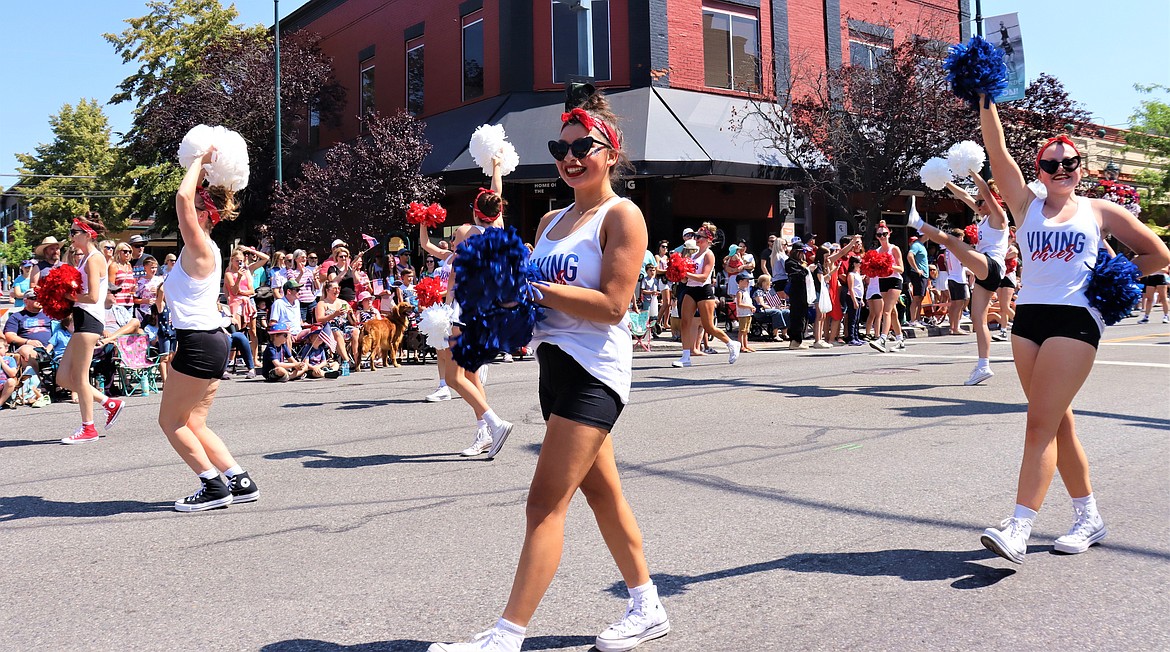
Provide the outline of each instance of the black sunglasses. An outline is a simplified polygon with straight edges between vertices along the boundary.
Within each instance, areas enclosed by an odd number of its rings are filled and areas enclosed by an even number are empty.
[[[74,229],[70,228],[68,232],[70,236],[74,236],[80,234],[85,232],[83,231],[78,229]]]
[[[887,231],[888,232],[877,232],[875,235],[878,237],[888,237],[891,233]]]
[[[1049,159],[1042,159],[1038,161],[1039,168],[1050,175],[1057,173],[1058,169],[1062,167],[1066,172],[1070,172],[1080,167],[1081,161],[1080,155],[1061,160]]]
[[[599,145],[603,147],[610,147],[608,144],[598,141],[591,136],[586,136],[569,143],[563,140],[552,140],[548,141],[548,148],[551,155],[558,161],[563,161],[570,151],[576,159],[582,159],[589,155],[593,150],[595,145]]]

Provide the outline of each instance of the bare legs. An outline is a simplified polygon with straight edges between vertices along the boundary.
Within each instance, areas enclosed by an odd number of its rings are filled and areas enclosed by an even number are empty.
[[[1001,321],[1001,328],[1006,328],[1008,323],[1014,321],[1015,310],[1012,304],[1012,300],[1016,291],[1015,287],[1002,287],[997,290],[997,297],[999,306]]]
[[[885,338],[892,329],[897,337],[902,337],[901,325],[897,317],[896,309],[900,296],[902,290],[896,288],[882,292],[881,317],[879,323],[879,328],[878,337]]]
[[[447,386],[457,393],[473,410],[477,419],[481,418],[490,408],[487,402],[484,389],[480,383],[477,374],[463,369],[453,360],[450,349],[438,350],[437,353]]]
[[[171,369],[168,382],[164,387],[158,421],[173,448],[196,475],[214,469],[223,472],[236,466],[236,462],[220,438],[206,424],[207,415],[216,393],[219,381],[199,379]]]
[[[563,551],[565,518],[570,501],[577,489],[581,489],[593,511],[602,535],[628,587],[640,586],[650,581],[642,546],[642,537],[631,509],[622,494],[611,439],[607,431],[570,421],[555,415],[548,420],[545,437],[528,495],[526,536],[508,602],[503,614],[505,620],[526,627],[555,574]]]
[[[62,356],[56,379],[57,384],[76,393],[82,423],[92,423],[94,419],[93,401],[104,403],[109,399],[89,383],[89,373],[93,358],[93,351],[101,335],[89,333],[75,333]]]
[[[971,309],[972,326],[977,338],[977,350],[979,358],[988,358],[990,354],[991,336],[988,326],[987,312],[993,293],[978,285],[975,285],[972,292]]]
[[[866,327],[866,333],[876,338],[882,315],[882,299],[869,299],[867,304],[869,309]]]

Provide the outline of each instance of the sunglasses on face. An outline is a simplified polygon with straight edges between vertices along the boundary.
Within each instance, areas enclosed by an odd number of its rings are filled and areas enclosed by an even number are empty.
[[[106,250],[112,250],[116,248],[113,246],[104,246],[103,249]]]
[[[1080,167],[1081,161],[1080,155],[1060,160],[1052,159],[1042,159],[1038,161],[1039,168],[1050,175],[1057,173],[1058,169],[1062,167],[1065,172],[1070,172]]]
[[[552,140],[548,141],[548,147],[551,155],[558,161],[563,161],[570,152],[575,159],[582,159],[592,154],[595,146],[606,147],[611,147],[603,142],[596,141],[592,136],[586,136],[569,143],[563,140]]]
[[[84,233],[82,230],[76,229],[72,229],[71,227],[68,232],[70,236],[75,236]]]
[[[878,237],[887,237],[891,234],[888,232],[877,232],[876,235]]]

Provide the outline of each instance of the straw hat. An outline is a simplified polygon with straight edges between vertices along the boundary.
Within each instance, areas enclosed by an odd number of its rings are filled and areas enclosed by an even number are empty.
[[[54,236],[47,236],[42,241],[42,242],[35,250],[36,255],[43,256],[46,248],[55,245],[60,246],[61,244]]]

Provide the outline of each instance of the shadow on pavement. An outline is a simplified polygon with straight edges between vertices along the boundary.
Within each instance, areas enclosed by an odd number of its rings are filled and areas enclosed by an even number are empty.
[[[0,448],[27,446],[50,444],[60,444],[60,439],[52,439],[50,440],[0,440]]]
[[[342,469],[395,464],[408,464],[465,461],[458,453],[438,453],[410,455],[383,454],[349,457],[332,455],[323,450],[309,449],[302,449],[263,455],[264,459],[275,460],[314,458],[303,462],[304,468],[333,468]]]
[[[283,405],[280,407],[289,408],[298,408],[321,407],[329,405],[336,405],[335,410],[356,410],[395,405],[417,404],[423,402],[422,399],[412,398],[410,399],[365,399],[324,402],[289,403]]]
[[[269,644],[260,648],[261,652],[425,652],[431,643],[407,638],[403,639],[346,645],[311,639],[292,639]],[[525,639],[522,650],[552,650],[593,645],[595,638],[591,636],[539,636]]]
[[[988,550],[956,551],[929,551],[909,549],[895,549],[880,551],[848,553],[807,553],[791,555],[783,558],[695,575],[651,574],[660,596],[667,597],[686,593],[694,584],[778,570],[808,573],[826,573],[867,577],[883,576],[898,577],[906,581],[934,581],[955,579],[951,586],[958,589],[970,589],[988,587],[1014,574],[1016,570],[986,566],[973,562],[997,558]],[[617,581],[605,591],[617,597],[626,597],[627,589],[623,581]]]
[[[0,497],[0,522],[29,518],[48,517],[101,517],[132,513],[144,513],[173,510],[173,502],[109,501],[79,502],[67,502],[47,500],[37,496]]]

